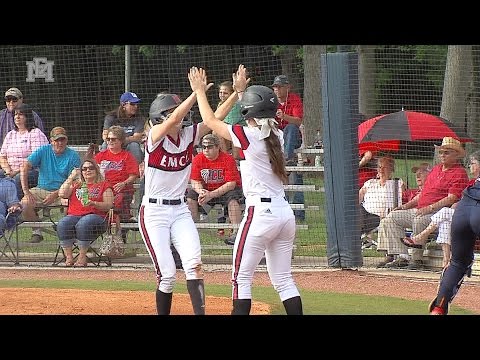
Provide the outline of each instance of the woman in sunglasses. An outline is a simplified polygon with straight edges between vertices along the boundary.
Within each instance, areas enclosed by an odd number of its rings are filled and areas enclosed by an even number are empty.
[[[132,201],[134,194],[134,189],[133,184],[139,176],[139,167],[137,161],[130,151],[123,148],[126,137],[126,133],[122,127],[117,125],[109,127],[106,139],[107,145],[107,149],[101,151],[95,155],[95,161],[99,164],[100,170],[105,179],[111,183],[113,187],[113,192],[115,196],[114,205],[117,212],[122,222],[130,221],[132,217],[130,210]],[[126,231],[121,232],[126,243]]]
[[[68,178],[61,186],[59,190],[59,197],[69,200],[67,215],[59,220],[57,227],[57,233],[60,240],[60,244],[65,254],[65,266],[69,267],[72,266],[85,267],[88,263],[88,259],[86,255],[91,243],[106,231],[107,225],[106,219],[108,210],[112,208],[113,204],[113,194],[112,187],[109,182],[104,181],[99,168],[95,161],[91,159],[83,160],[80,169],[74,169]],[[85,182],[88,189],[88,201],[82,204],[82,197],[84,189],[81,185]],[[75,263],[74,261],[73,252],[73,243],[76,241],[79,248],[79,254]]]

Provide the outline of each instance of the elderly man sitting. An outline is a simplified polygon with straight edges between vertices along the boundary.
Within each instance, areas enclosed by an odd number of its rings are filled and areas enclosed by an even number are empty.
[[[467,173],[460,160],[465,156],[465,151],[459,141],[451,137],[444,137],[438,151],[440,163],[431,170],[420,193],[411,200],[388,214],[389,215],[380,221],[377,250],[386,252],[386,259],[380,263],[377,267],[419,269],[423,268],[423,249],[412,249],[412,258],[409,262],[407,248],[401,240],[405,237],[405,228],[412,228],[414,235],[418,234],[428,226],[434,213],[443,207],[450,206],[460,199],[463,189],[467,186],[468,180]]]

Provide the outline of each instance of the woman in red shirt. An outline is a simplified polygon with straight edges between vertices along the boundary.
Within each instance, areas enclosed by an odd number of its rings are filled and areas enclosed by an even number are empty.
[[[104,181],[99,168],[94,160],[89,159],[82,162],[80,169],[74,169],[68,178],[61,186],[59,190],[59,197],[69,200],[67,215],[60,220],[57,225],[57,233],[62,247],[65,254],[65,264],[67,267],[72,266],[87,266],[88,260],[86,254],[91,243],[99,236],[106,231],[107,225],[106,219],[108,210],[112,208],[114,198],[112,188],[108,182]],[[75,263],[73,260],[73,244],[76,238],[79,249],[79,255]],[[82,197],[84,190],[81,185],[85,182],[88,189],[88,201],[82,204]]]
[[[133,198],[134,192],[133,184],[139,176],[139,166],[137,161],[133,155],[129,151],[122,148],[122,144],[125,142],[126,134],[123,128],[119,126],[111,126],[108,130],[106,139],[107,145],[107,149],[99,152],[95,156],[95,160],[99,165],[101,173],[107,182],[108,180],[112,185],[113,192],[115,196],[114,202],[114,206],[117,210],[120,216],[120,221],[128,221],[132,216],[130,212],[130,206]]]

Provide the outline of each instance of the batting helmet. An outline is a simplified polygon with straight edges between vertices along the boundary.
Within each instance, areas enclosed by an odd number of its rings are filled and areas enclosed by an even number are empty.
[[[257,118],[274,118],[279,104],[277,97],[271,88],[260,85],[252,85],[247,88],[240,102],[240,110],[244,119]]]
[[[174,94],[159,94],[155,100],[151,104],[149,112],[149,117],[153,125],[158,124],[162,122],[167,119],[169,114],[169,110],[176,108],[182,101],[178,95]],[[182,127],[188,126],[192,124],[192,113],[190,110],[189,112],[182,121]]]

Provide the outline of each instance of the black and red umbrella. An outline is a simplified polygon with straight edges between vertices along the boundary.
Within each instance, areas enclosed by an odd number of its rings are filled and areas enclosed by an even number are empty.
[[[440,140],[446,137],[452,137],[462,142],[473,142],[462,127],[438,116],[426,113],[402,110],[397,112],[381,115],[367,120],[359,125],[358,130],[358,139],[360,149],[368,149],[370,148],[378,150],[400,150],[400,141],[436,140]]]

